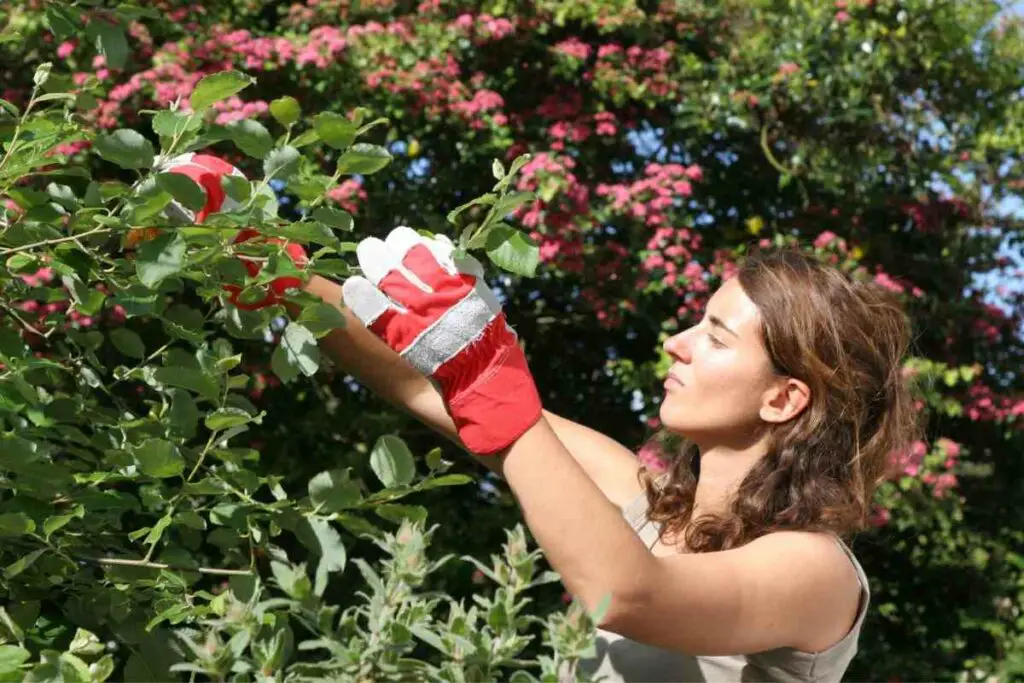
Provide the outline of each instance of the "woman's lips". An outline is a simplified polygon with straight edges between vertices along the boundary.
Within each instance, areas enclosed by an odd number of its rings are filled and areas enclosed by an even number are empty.
[[[669,373],[664,383],[666,389],[676,388],[680,388],[686,386],[676,376],[671,373]]]

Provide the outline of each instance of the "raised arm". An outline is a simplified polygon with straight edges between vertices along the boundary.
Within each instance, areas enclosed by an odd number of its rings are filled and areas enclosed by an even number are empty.
[[[433,384],[366,328],[342,302],[342,289],[339,283],[314,275],[305,287],[306,291],[340,310],[347,321],[345,328],[334,330],[320,341],[321,348],[341,369],[388,403],[410,414],[444,437],[461,446],[454,421],[446,409],[443,399]],[[641,491],[637,480],[638,460],[626,447],[597,431],[544,410],[546,419],[572,456],[595,484],[612,503],[621,507]],[[502,459],[474,456],[476,460],[502,476]]]

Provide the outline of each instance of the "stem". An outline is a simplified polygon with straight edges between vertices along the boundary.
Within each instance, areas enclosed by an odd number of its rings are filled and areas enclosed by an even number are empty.
[[[176,571],[189,571],[212,575],[245,576],[250,576],[254,573],[248,570],[227,569],[204,567],[195,568],[143,560],[131,560],[127,559],[103,557],[104,558],[84,558],[88,561],[104,566],[129,566],[156,569],[168,569]]]
[[[19,252],[28,250],[43,246],[78,240],[91,235],[102,234],[113,232],[112,228],[95,228],[91,230],[77,235],[60,238],[56,238],[11,248],[0,251],[0,257],[2,257]]]

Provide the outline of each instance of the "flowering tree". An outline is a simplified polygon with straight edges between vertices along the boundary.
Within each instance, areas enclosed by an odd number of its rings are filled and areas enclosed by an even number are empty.
[[[486,249],[548,407],[637,446],[656,425],[659,379],[668,365],[659,342],[691,321],[753,244],[795,242],[859,278],[874,280],[902,294],[916,329],[914,356],[903,369],[928,417],[927,439],[892,457],[892,476],[879,493],[872,529],[854,544],[873,582],[873,607],[851,678],[972,678],[1024,671],[1021,571],[1022,386],[1020,221],[999,209],[1019,189],[1024,53],[1020,21],[1000,16],[995,2],[866,1],[642,3],[629,0],[422,2],[189,3],[166,0],[145,6],[17,1],[4,10],[0,185],[4,197],[0,397],[4,584],[15,601],[5,614],[7,672],[69,670],[144,677],[169,630],[180,629],[179,666],[218,676],[413,675],[492,675],[522,658],[525,672],[552,671],[585,650],[585,619],[560,616],[558,586],[536,586],[535,616],[552,615],[545,628],[530,625],[515,597],[535,581],[524,540],[503,533],[517,519],[501,483],[447,488],[479,474],[456,456],[443,463],[436,439],[379,404],[317,358],[314,340],[338,321],[311,300],[293,321],[280,308],[253,313],[225,304],[224,283],[258,298],[272,278],[298,274],[273,244],[233,247],[231,232],[247,226],[311,246],[312,271],[344,278],[354,234],[382,234],[399,223],[467,238],[464,246]],[[172,234],[161,228],[165,203],[197,201],[193,191],[150,172],[153,155],[207,148],[239,166],[255,182],[232,189],[248,208]],[[491,574],[501,586],[484,611],[441,618],[430,599],[399,601],[427,586],[467,600]],[[504,541],[509,552],[491,568],[438,562],[446,553],[484,557]],[[240,271],[234,250],[266,261],[257,277]],[[387,650],[390,669],[362,670]],[[655,469],[662,454],[649,448],[638,454]],[[374,630],[385,614],[406,629]],[[418,477],[410,453],[428,453]],[[510,654],[482,657],[499,640]],[[353,585],[380,599],[361,604]],[[492,237],[468,242],[487,223]],[[438,561],[421,553],[429,539]],[[471,626],[484,617],[492,633]]]

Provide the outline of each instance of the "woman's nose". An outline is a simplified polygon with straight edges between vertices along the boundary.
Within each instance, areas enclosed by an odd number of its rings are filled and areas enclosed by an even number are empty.
[[[664,342],[664,348],[667,353],[683,362],[690,362],[690,353],[689,344],[685,331],[671,336]]]

